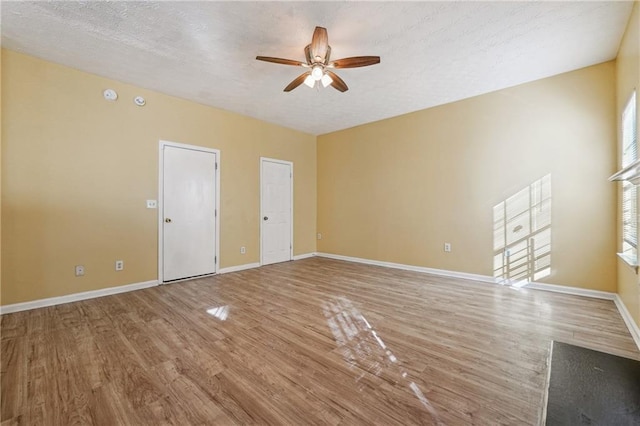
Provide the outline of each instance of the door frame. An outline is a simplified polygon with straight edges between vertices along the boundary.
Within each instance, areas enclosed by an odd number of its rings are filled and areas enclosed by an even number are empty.
[[[163,140],[159,140],[159,149],[158,154],[159,158],[158,187],[158,212],[157,216],[158,228],[158,284],[164,284],[163,269],[164,264],[163,259],[163,246],[164,242],[163,238],[164,204],[164,155],[164,147],[172,147],[216,154],[216,165],[215,176],[216,180],[215,215],[215,252],[216,254],[214,274],[219,272],[220,266],[220,219],[221,215],[220,198],[220,171],[221,167],[220,150],[193,145],[186,144]],[[171,283],[175,282],[181,280],[172,280]]]
[[[291,220],[290,227],[290,249],[289,260],[293,260],[294,230],[294,166],[293,162],[266,157],[260,157],[260,207],[259,211],[260,235],[260,266],[264,265],[263,256],[263,237],[264,233],[263,220],[263,167],[265,162],[270,162],[288,165],[290,168],[291,175],[290,180],[290,197],[291,203],[290,216]]]

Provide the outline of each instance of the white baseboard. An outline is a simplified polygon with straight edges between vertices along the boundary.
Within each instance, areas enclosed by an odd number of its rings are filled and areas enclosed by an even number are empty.
[[[316,256],[316,253],[312,252],[313,253],[307,253],[293,256],[293,259],[291,260],[300,260]]]
[[[224,274],[228,273],[241,271],[260,267],[262,265],[258,262],[252,263],[239,265],[223,268],[219,270],[218,274]],[[295,255],[292,260],[299,260],[308,258],[312,257],[316,255],[316,253],[307,253],[305,254]]]
[[[574,287],[534,282],[530,282],[522,287],[523,288],[541,290],[560,293],[608,300],[615,300],[616,293]]]
[[[640,350],[640,330],[621,300],[618,294],[609,292],[551,284],[532,282],[518,287],[522,288],[554,292],[613,301],[621,315],[631,335]],[[319,252],[315,256],[360,263],[436,275],[466,279],[501,285],[509,285],[509,284],[490,276],[474,274],[409,265],[365,259]]]
[[[498,281],[493,277],[482,275],[460,272],[430,268],[396,263],[373,260],[319,252],[315,256],[360,263],[397,269],[398,269],[424,273],[443,276],[459,278],[492,283],[498,283]]]
[[[640,329],[636,323],[621,299],[616,293],[614,301],[626,325],[629,330],[631,335],[640,350]]]
[[[609,300],[614,300],[617,294],[609,292],[552,284],[533,282],[520,285],[518,282],[510,282],[490,276],[447,270],[438,269],[402,264],[359,258],[326,253],[317,253],[316,256],[379,266],[412,271],[448,277],[467,279],[501,285],[512,286],[520,288],[541,290]]]
[[[224,274],[228,273],[241,271],[249,269],[257,268],[261,266],[260,263],[256,262],[256,263],[243,264],[229,267],[223,268],[218,271],[218,274]]]
[[[77,293],[61,296],[19,303],[8,305],[0,306],[0,315],[5,314],[22,311],[51,306],[84,300],[110,295],[133,291],[150,287],[157,286],[159,282],[156,280],[143,282],[120,286],[112,287],[96,290]]]

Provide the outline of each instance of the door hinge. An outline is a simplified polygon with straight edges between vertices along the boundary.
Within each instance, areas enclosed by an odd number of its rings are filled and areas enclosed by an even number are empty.
[[[216,161],[215,166],[215,170],[218,170],[218,164]]]
[[[217,263],[217,256],[215,256],[214,259],[214,263]]]
[[[215,209],[214,217],[217,217],[217,209]]]

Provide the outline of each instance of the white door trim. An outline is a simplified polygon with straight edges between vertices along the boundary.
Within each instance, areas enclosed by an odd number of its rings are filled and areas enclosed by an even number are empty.
[[[290,166],[291,174],[290,187],[291,213],[290,246],[290,260],[294,259],[293,258],[294,224],[294,197],[293,199],[294,180],[293,175],[294,171],[293,162],[265,157],[260,157],[260,214],[259,218],[260,226],[260,265],[264,265],[263,256],[263,205],[262,207],[263,193],[262,188],[263,166],[264,162],[270,162],[288,165]]]
[[[164,187],[163,181],[164,173],[164,157],[163,155],[164,147],[168,146],[216,154],[216,163],[217,165],[215,173],[216,179],[216,210],[217,212],[215,224],[215,246],[216,256],[214,273],[219,272],[220,258],[220,219],[221,215],[220,198],[220,171],[221,167],[220,150],[193,145],[185,144],[163,140],[159,140],[159,149],[158,153],[159,157],[158,190],[158,213],[157,217],[158,225],[158,284],[164,284],[163,275],[163,235],[164,205],[163,201]]]

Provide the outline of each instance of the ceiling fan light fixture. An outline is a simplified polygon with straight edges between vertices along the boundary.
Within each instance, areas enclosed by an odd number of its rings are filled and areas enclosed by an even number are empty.
[[[316,81],[311,74],[307,76],[304,81],[304,84],[311,88],[313,88],[315,85],[315,81]]]
[[[337,90],[341,92],[347,91],[348,87],[344,81],[336,74],[331,70],[341,68],[354,68],[363,67],[380,63],[380,56],[363,56],[351,57],[330,61],[331,47],[328,43],[328,37],[326,28],[322,27],[316,27],[312,37],[311,43],[304,48],[306,63],[295,60],[274,57],[260,56],[256,56],[257,60],[279,64],[296,66],[300,66],[306,68],[306,72],[298,76],[285,87],[284,92],[289,92],[303,84],[311,88],[316,87],[316,82],[326,87],[330,85]]]
[[[322,66],[318,65],[313,66],[311,74],[311,75],[315,81],[318,81],[322,79],[324,73],[323,70]]]
[[[330,85],[333,81],[333,80],[328,74],[324,74],[321,79],[322,84],[325,88]]]

